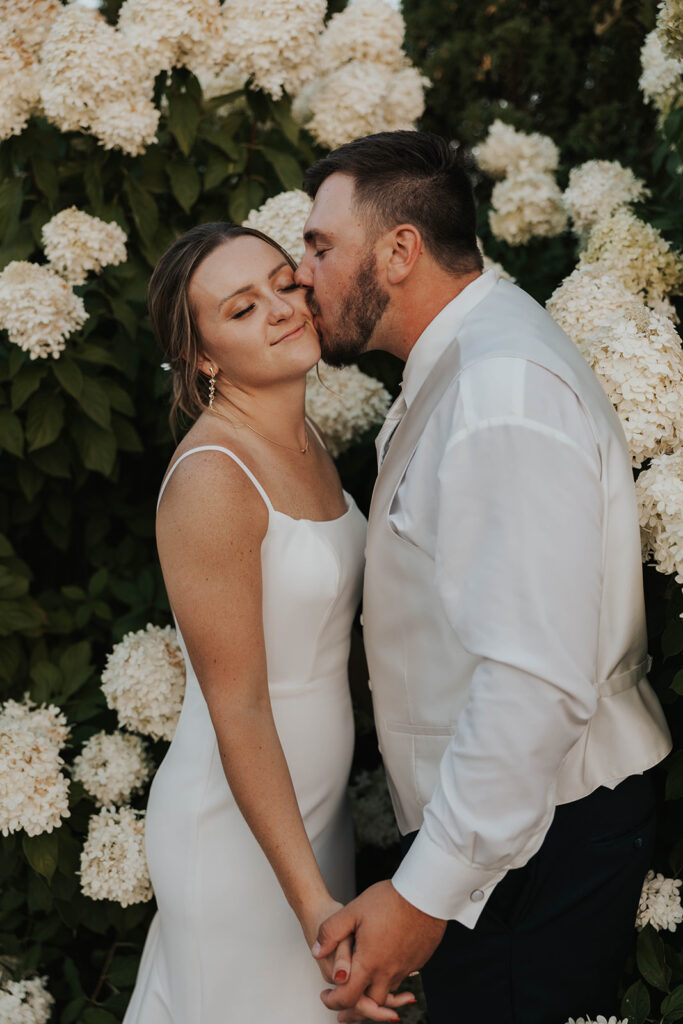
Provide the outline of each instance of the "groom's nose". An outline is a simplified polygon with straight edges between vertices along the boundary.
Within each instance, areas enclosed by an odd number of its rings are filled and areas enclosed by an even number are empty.
[[[294,275],[296,283],[308,288],[312,287],[313,279],[307,254],[303,258]]]

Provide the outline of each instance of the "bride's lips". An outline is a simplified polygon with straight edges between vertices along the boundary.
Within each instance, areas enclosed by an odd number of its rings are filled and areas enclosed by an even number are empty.
[[[304,323],[296,328],[288,332],[272,343],[274,345],[276,345],[283,341],[291,339],[298,336],[302,333],[305,328],[306,324]]]

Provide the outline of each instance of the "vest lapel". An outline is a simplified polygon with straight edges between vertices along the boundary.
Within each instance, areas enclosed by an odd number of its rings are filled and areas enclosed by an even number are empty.
[[[393,434],[390,444],[379,471],[373,494],[370,511],[370,519],[378,515],[390,500],[405,468],[413,454],[429,418],[460,369],[460,346],[455,338],[443,353],[426,378]]]

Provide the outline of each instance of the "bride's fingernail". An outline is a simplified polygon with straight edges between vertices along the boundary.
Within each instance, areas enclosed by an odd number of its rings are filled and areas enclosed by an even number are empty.
[[[335,975],[334,978],[335,983],[342,983],[346,981],[347,977],[347,972],[341,968]]]
[[[320,943],[316,940],[313,945],[311,950],[314,957],[319,955],[321,950],[321,948]]]

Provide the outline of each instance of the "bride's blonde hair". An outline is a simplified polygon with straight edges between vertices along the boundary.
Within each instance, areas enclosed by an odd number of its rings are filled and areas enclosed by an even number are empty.
[[[198,366],[202,345],[195,312],[189,299],[189,286],[193,275],[204,259],[221,244],[243,236],[256,237],[275,248],[295,270],[296,264],[290,255],[274,240],[260,231],[228,222],[210,222],[192,228],[176,240],[160,258],[152,274],[148,289],[148,308],[152,329],[173,375],[173,398],[169,420],[173,430],[180,412],[195,420],[208,405],[208,378],[200,371]]]

